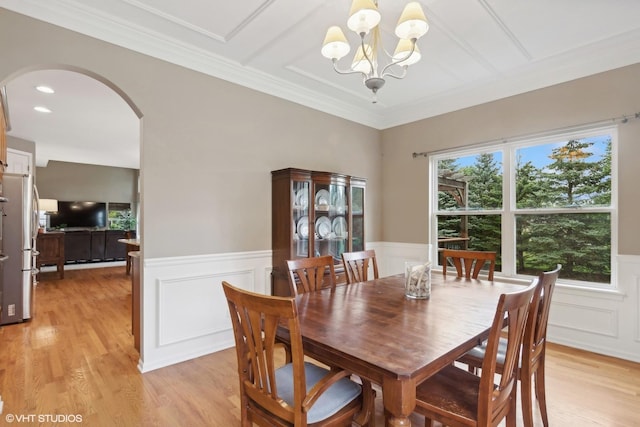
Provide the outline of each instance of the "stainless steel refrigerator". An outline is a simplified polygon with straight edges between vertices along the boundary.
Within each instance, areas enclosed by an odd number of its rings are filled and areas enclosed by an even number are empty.
[[[0,324],[18,323],[31,318],[33,305],[33,287],[35,283],[35,273],[38,271],[34,268],[35,240],[37,229],[37,220],[35,188],[32,177],[28,175],[5,174],[2,179],[2,195],[7,201],[2,203],[3,215],[2,253],[7,257],[3,264],[2,293]]]

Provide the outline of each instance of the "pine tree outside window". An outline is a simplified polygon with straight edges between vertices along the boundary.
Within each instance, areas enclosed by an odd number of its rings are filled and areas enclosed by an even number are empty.
[[[430,186],[433,197],[430,204],[430,225],[435,247],[495,251],[498,255],[497,272],[506,277],[532,276],[555,267],[559,263],[563,265],[561,276],[564,282],[584,286],[605,286],[611,283],[616,224],[615,193],[615,165],[616,127],[609,127],[459,150],[430,155]]]

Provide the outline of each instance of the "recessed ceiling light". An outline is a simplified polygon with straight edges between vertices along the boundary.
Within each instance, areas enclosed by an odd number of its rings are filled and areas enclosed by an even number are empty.
[[[36,86],[36,90],[37,90],[43,93],[51,94],[55,93],[54,89],[51,88],[51,87],[43,85],[38,85],[40,86]]]
[[[53,112],[48,108],[43,106],[36,106],[35,105],[34,110],[43,113],[49,113]]]

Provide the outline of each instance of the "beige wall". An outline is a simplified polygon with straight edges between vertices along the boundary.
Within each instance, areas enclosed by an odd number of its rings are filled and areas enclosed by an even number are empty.
[[[34,154],[34,165],[35,163],[35,142],[26,140],[10,136],[7,136],[7,147],[17,150]]]
[[[638,64],[563,84],[397,127],[382,132],[384,170],[383,192],[384,196],[382,241],[428,243],[428,163],[425,157],[412,158],[412,152],[430,152],[448,148],[536,133],[631,115],[640,112],[640,87],[638,80],[640,64]],[[640,120],[631,119],[628,123],[619,125],[619,254],[640,255],[640,224],[638,220],[640,171],[638,164],[640,157]]]
[[[118,202],[135,204],[137,200],[137,192],[138,170],[132,169],[54,161],[50,161],[46,167],[36,167],[36,184],[41,198],[47,198],[68,201]]]
[[[374,241],[381,238],[381,176],[382,162],[379,132],[375,130],[121,48],[4,10],[0,8],[0,82],[5,82],[29,69],[61,65],[78,67],[100,75],[126,93],[143,114],[141,156],[142,228],[145,258],[165,257],[271,249],[270,171],[287,167],[296,167],[346,173],[367,178],[367,240]]]

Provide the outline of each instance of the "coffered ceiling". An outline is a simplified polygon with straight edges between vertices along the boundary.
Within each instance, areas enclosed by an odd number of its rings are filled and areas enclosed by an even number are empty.
[[[420,0],[430,25],[429,31],[419,42],[423,60],[410,67],[405,80],[389,79],[378,95],[378,103],[372,103],[372,96],[357,75],[341,76],[334,72],[330,62],[319,54],[326,27],[341,25],[353,47],[358,38],[345,27],[351,0],[245,0],[241,1],[201,0],[0,0],[0,6],[48,22],[316,109],[379,129],[383,129],[620,67],[640,62],[640,0]],[[406,1],[380,0],[382,41],[388,51],[395,47],[394,27]],[[16,88],[10,102],[17,102],[23,96]]]

